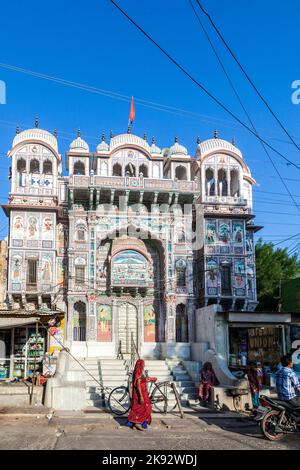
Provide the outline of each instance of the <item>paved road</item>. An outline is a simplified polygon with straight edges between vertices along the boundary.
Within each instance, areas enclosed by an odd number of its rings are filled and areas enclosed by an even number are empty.
[[[198,415],[186,416],[183,420],[178,417],[167,417],[154,416],[153,423],[147,432],[142,432],[126,427],[124,418],[117,420],[106,414],[81,416],[55,416],[49,425],[45,415],[34,415],[22,416],[1,414],[0,419],[0,449],[81,449],[122,450],[137,449],[174,450],[213,449],[217,450],[226,449],[250,449],[300,449],[300,435],[291,435],[279,443],[272,443],[263,439],[256,424],[248,418],[230,417],[223,415]]]

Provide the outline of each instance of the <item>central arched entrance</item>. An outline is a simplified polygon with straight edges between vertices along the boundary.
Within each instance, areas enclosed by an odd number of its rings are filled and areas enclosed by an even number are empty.
[[[138,346],[138,312],[136,306],[131,303],[124,302],[118,306],[118,323],[119,341],[121,353],[126,354],[130,354],[131,350],[131,338],[132,336],[137,348]]]

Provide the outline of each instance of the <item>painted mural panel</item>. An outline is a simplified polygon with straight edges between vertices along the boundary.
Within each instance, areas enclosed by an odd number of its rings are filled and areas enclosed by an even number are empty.
[[[114,256],[112,263],[112,285],[117,286],[147,286],[148,282],[148,264],[146,258],[142,255],[136,251],[132,250],[125,250]]]
[[[42,258],[42,282],[45,283],[50,283],[52,280],[52,257],[49,255],[44,255]]]
[[[243,234],[243,230],[244,228],[243,223],[239,222],[233,222],[233,242],[239,244],[243,244],[243,239],[244,235]]]
[[[252,253],[253,251],[253,234],[249,232],[246,232],[246,249],[247,253]]]
[[[236,259],[234,263],[234,277],[235,287],[238,289],[244,289],[245,287],[245,263],[244,259]]]
[[[209,296],[210,295],[215,295],[217,291],[218,283],[218,264],[216,260],[212,259],[211,259],[207,261],[206,282]]]
[[[24,218],[18,215],[13,218],[13,230],[12,237],[15,239],[23,239],[24,237]]]
[[[67,263],[65,259],[59,258],[57,260],[57,283],[59,286],[63,286],[66,282],[67,276]]]
[[[156,340],[156,327],[157,309],[152,305],[147,305],[146,307],[145,305],[144,316],[144,341],[147,342],[155,342]]]
[[[13,258],[12,263],[12,282],[15,283],[19,283],[21,282],[22,264],[22,258],[18,256],[17,256]]]
[[[33,240],[37,240],[39,236],[39,230],[38,221],[37,217],[33,216],[30,216],[28,219],[27,229],[28,239]]]
[[[216,222],[214,221],[207,221],[206,224],[206,243],[210,244],[212,243],[216,243]]]
[[[106,305],[100,304],[101,305],[97,305],[97,341],[106,342],[111,342],[112,340],[112,308],[110,305]]]
[[[226,244],[229,242],[230,238],[230,226],[227,222],[223,221],[220,221],[219,226],[218,237],[220,242]]]
[[[48,217],[46,217],[43,219],[42,226],[42,238],[45,240],[52,240],[53,238],[53,223],[52,218]]]

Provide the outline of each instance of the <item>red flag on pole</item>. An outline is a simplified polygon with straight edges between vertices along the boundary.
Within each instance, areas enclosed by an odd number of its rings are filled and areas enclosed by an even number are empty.
[[[134,99],[132,96],[131,101],[129,117],[129,123],[132,124],[133,124],[133,122],[135,118],[135,112]]]

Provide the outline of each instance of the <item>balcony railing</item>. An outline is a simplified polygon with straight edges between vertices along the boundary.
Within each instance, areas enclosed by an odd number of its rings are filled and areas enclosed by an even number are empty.
[[[180,192],[196,192],[196,184],[194,181],[148,178],[132,177],[110,176],[88,176],[74,175],[69,177],[69,185],[78,188],[97,187],[113,189],[137,189],[154,191],[159,190],[163,190],[168,191],[172,190]]]
[[[201,200],[205,203],[218,204],[230,204],[247,205],[247,200],[241,197],[231,196],[203,196]]]

